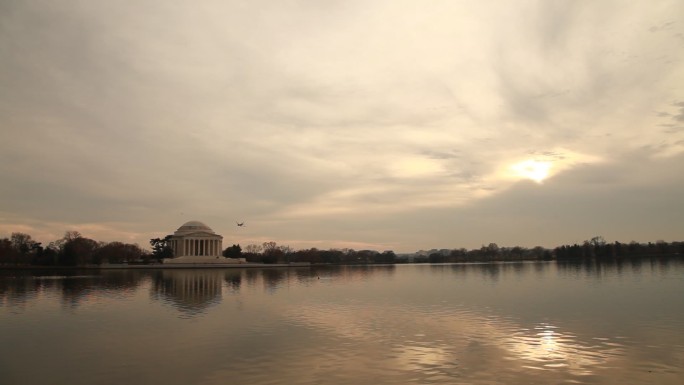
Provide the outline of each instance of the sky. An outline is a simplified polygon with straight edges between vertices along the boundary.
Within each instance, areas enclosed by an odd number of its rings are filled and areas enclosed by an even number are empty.
[[[437,248],[476,248],[493,242],[501,246],[552,247],[602,236],[609,242],[684,241],[684,2],[678,0],[598,1],[285,0],[281,1],[73,0],[0,0],[0,238],[21,231],[46,244],[73,230],[99,241],[123,241],[149,247],[148,239],[170,234],[187,221],[200,220],[224,237],[224,246],[272,241],[295,248],[343,248],[406,251]]]

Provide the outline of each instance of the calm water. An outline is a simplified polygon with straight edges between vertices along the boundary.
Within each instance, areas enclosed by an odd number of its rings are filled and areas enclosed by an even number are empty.
[[[272,269],[95,271],[73,272],[0,272],[0,385],[87,384],[352,384],[640,384],[683,384],[684,376],[684,262],[644,261],[617,265],[568,265],[547,263],[427,265]]]

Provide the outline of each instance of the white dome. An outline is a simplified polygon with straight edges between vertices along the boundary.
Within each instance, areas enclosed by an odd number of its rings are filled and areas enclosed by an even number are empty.
[[[189,221],[184,224],[180,227],[178,229],[174,234],[179,235],[191,233],[196,232],[208,232],[212,234],[216,234],[210,227],[203,223],[199,221]]]

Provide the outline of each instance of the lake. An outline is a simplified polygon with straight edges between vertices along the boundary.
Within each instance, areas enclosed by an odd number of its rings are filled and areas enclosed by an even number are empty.
[[[281,268],[157,270],[96,270],[20,271],[0,270],[0,385],[93,384],[322,384],[684,384],[684,263],[680,260],[642,260],[608,264],[559,262],[422,265],[344,266]]]

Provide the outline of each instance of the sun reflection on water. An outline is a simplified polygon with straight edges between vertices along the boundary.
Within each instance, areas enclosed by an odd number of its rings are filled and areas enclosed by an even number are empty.
[[[518,359],[527,361],[523,368],[546,370],[563,368],[573,375],[588,375],[593,374],[595,370],[604,366],[611,360],[624,355],[624,348],[621,344],[607,340],[600,344],[589,344],[580,342],[576,335],[559,331],[557,327],[549,324],[540,324],[532,330],[523,330],[510,336],[506,342],[507,349]]]
[[[381,309],[364,307],[356,308],[346,306],[326,307],[319,306],[301,310],[296,314],[287,315],[310,328],[323,329],[340,337],[352,339],[364,344],[371,344],[392,341],[393,345],[387,358],[391,358],[397,368],[411,372],[443,376],[482,375],[495,375],[500,372],[514,373],[544,371],[561,376],[567,381],[595,374],[599,369],[608,368],[610,362],[625,356],[625,347],[614,339],[598,340],[577,335],[549,323],[543,323],[522,327],[518,321],[497,316],[479,314],[475,311],[462,309],[456,311],[425,314],[410,314],[400,308],[386,307]],[[393,322],[383,328],[374,327],[376,320],[391,313]],[[411,334],[401,326],[410,325],[417,330],[422,330],[422,334]],[[405,331],[404,343],[397,344],[397,330]],[[439,339],[431,339],[435,335],[440,335]]]

